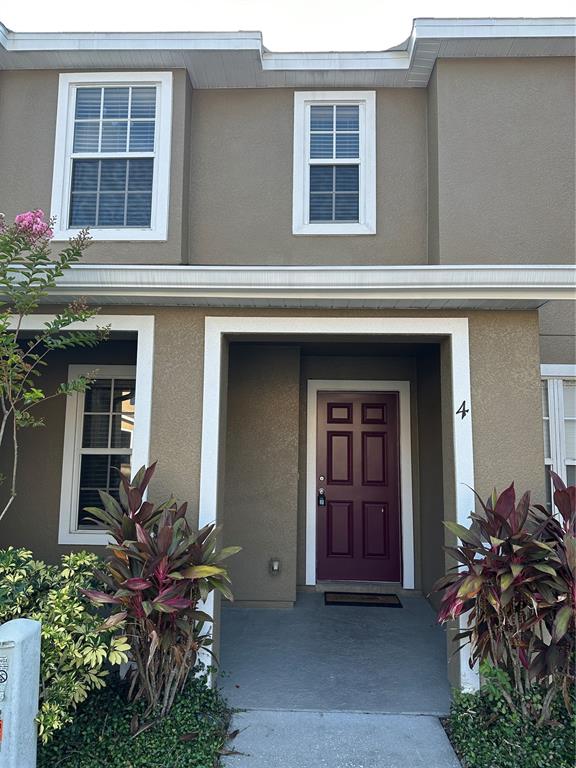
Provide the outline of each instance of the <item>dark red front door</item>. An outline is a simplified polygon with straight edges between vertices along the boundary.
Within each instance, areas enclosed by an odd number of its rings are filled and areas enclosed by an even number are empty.
[[[317,456],[316,498],[317,506],[317,579],[324,580],[401,581],[399,469],[399,421],[397,393],[326,393],[318,393]]]

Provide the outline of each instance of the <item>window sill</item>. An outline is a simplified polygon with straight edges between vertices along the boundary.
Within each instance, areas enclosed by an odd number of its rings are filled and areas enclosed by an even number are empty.
[[[353,235],[376,235],[376,227],[371,225],[358,223],[345,223],[339,224],[335,223],[310,224],[294,225],[292,231],[293,235],[306,235],[313,236],[318,235],[322,236]]]
[[[134,241],[167,242],[167,232],[162,230],[140,229],[94,229],[88,228],[91,240],[95,242],[106,241]],[[55,230],[53,236],[52,240],[57,242],[62,241],[66,241],[78,235],[81,229],[70,229],[68,230]]]
[[[87,545],[96,546],[104,546],[108,544],[112,541],[111,537],[106,533],[98,531],[79,531],[77,532],[61,532],[58,537],[58,544],[63,545],[79,545],[83,546]]]

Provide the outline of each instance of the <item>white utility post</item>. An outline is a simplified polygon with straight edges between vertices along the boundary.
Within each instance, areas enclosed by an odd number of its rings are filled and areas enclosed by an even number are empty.
[[[15,619],[0,626],[0,768],[35,768],[37,753],[37,732],[35,719],[38,711],[40,662],[41,628],[40,622],[27,619]]]

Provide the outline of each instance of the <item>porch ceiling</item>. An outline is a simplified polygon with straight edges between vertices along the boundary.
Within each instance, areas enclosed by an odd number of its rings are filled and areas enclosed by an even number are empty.
[[[97,297],[100,304],[155,304],[205,306],[359,308],[490,309],[534,309],[549,300],[574,300],[576,296],[576,267],[568,265],[527,266],[523,265],[489,266],[469,266],[455,265],[330,267],[316,266],[213,266],[75,265],[58,282],[48,301],[67,301],[73,296]]]

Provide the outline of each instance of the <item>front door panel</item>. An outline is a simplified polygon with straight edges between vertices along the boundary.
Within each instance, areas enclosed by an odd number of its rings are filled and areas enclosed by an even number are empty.
[[[400,581],[401,575],[398,394],[393,392],[381,393],[326,393],[318,393],[317,456],[317,579],[325,580]]]

